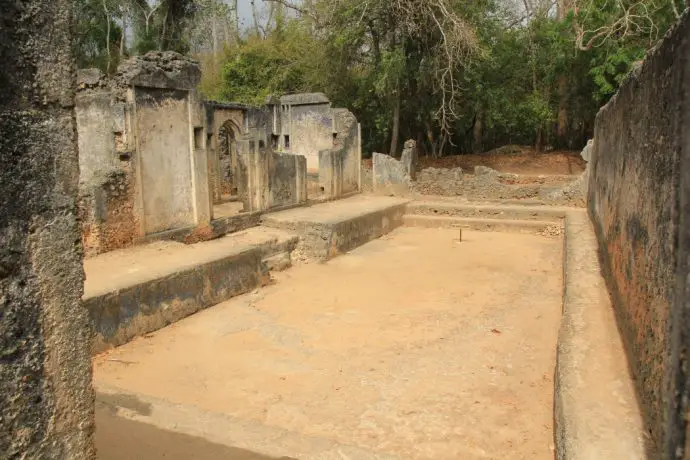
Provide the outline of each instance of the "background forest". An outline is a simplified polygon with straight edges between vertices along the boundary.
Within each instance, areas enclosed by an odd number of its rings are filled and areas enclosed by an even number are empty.
[[[98,67],[110,74],[121,59],[152,50],[173,50],[194,56],[202,62],[204,75],[200,90],[209,99],[261,104],[268,95],[295,92],[325,92],[335,105],[351,109],[362,123],[364,152],[398,153],[405,138],[417,139],[426,154],[435,156],[484,151],[506,144],[530,144],[541,150],[551,148],[580,148],[592,134],[595,112],[613,95],[624,78],[681,15],[686,5],[678,0],[425,0],[75,0],[77,37],[75,50],[80,67]]]

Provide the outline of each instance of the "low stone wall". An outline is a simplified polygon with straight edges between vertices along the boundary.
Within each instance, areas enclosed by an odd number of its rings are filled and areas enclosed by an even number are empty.
[[[684,367],[686,352],[679,359],[678,350],[687,346],[688,322],[680,320],[686,316],[685,293],[688,277],[677,272],[687,264],[682,230],[688,211],[686,201],[688,194],[687,174],[680,176],[688,155],[688,92],[687,88],[690,23],[686,14],[681,22],[626,80],[615,97],[600,111],[596,119],[594,145],[591,151],[588,208],[597,236],[604,271],[638,388],[639,397],[651,443],[661,451],[660,458],[682,458],[688,390]]]
[[[268,148],[261,146],[256,139],[244,139],[238,143],[238,165],[236,177],[238,189],[238,194],[243,203],[245,212],[257,212],[296,206],[307,202],[307,164],[305,156],[286,153],[277,153]]]
[[[579,176],[555,175],[527,176],[500,172],[484,166],[476,166],[472,172],[465,171],[461,168],[427,168],[418,170],[416,143],[411,140],[406,142],[400,161],[386,154],[374,153],[370,169],[366,164],[362,164],[363,191],[372,191],[378,194],[402,196],[440,196],[461,197],[473,200],[534,200],[546,204],[564,206],[585,207],[587,183],[587,172]]]
[[[324,262],[390,232],[403,225],[403,218],[407,204],[407,200],[385,197],[364,197],[360,195],[349,198],[316,205],[312,207],[292,210],[283,212],[267,214],[262,217],[262,226],[279,229],[298,234],[300,238],[298,252],[307,258]]]
[[[586,180],[584,175],[576,178],[572,176],[525,176],[499,172],[488,167],[478,166],[470,174],[459,168],[448,169],[432,168],[427,168],[419,172],[416,181],[412,183],[411,188],[417,195],[452,196],[459,196],[475,200],[527,200],[538,200],[547,204],[580,207],[584,207],[585,201]]]
[[[148,279],[135,282],[124,282],[118,279],[100,282],[96,288],[88,289],[83,300],[83,307],[87,310],[91,320],[91,325],[96,334],[92,352],[96,354],[128,342],[134,338],[162,328],[203,309],[237,296],[268,282],[270,270],[276,268],[268,265],[270,259],[278,255],[290,254],[296,247],[298,240],[296,236],[286,236],[266,240],[262,242],[235,246],[232,239],[209,242],[216,245],[212,255],[206,254],[204,248],[197,247],[199,258],[162,269],[147,272]]]
[[[648,448],[633,379],[630,374],[623,341],[619,333],[606,284],[599,268],[596,237],[585,210],[566,210],[564,241],[563,268],[564,282],[562,318],[559,333],[554,381],[554,414],[556,459],[561,460],[617,459],[636,460],[661,458]]]

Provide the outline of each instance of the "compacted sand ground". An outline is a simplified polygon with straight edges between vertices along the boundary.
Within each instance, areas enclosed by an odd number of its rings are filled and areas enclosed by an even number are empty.
[[[309,436],[410,459],[553,458],[552,407],[556,339],[562,303],[562,240],[525,234],[464,232],[462,242],[456,241],[457,231],[404,228],[325,264],[300,265],[277,275],[275,284],[219,305],[95,359],[95,382],[136,394],[149,395],[174,403],[243,419]],[[102,458],[118,458],[119,438],[111,432],[124,426],[109,419],[97,426],[97,439]],[[174,450],[175,441],[194,446],[201,459],[205,448],[223,451],[221,447],[174,436],[161,438],[165,448]]]

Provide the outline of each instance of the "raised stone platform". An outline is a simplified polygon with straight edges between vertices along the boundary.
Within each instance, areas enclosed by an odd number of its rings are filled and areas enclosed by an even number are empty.
[[[125,343],[135,337],[154,331],[205,308],[246,292],[267,282],[270,268],[282,268],[289,264],[289,255],[297,245],[298,237],[279,230],[258,227],[218,239],[192,245],[163,241],[104,254],[85,261],[86,280],[83,301],[88,310],[96,336],[93,352],[97,353]]]
[[[408,200],[398,198],[366,196],[361,195],[341,200],[320,204],[305,208],[300,208],[264,215],[261,223],[268,227],[292,231],[300,235],[300,247],[307,257],[322,261],[326,261],[375,239],[403,225],[403,217]]]
[[[612,459],[640,459],[657,457],[646,450],[643,423],[635,392],[635,385],[630,375],[625,351],[604,279],[601,274],[597,254],[597,244],[593,229],[585,211],[572,211],[567,214],[565,228],[563,316],[558,340],[555,382],[555,426],[556,456],[559,460]]]

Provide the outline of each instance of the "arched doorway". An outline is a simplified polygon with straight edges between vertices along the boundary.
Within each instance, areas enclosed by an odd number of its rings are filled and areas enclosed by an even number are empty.
[[[237,164],[237,139],[239,135],[239,130],[233,121],[228,121],[219,128],[218,136],[219,154],[219,164],[217,181],[219,181],[222,202],[237,196],[237,186],[236,182],[235,171]]]
[[[237,169],[238,161],[237,142],[242,132],[236,123],[232,120],[227,120],[221,124],[217,131],[215,143],[216,147],[213,162],[212,174],[213,202],[213,219],[230,217],[239,214],[244,208],[238,196]]]

